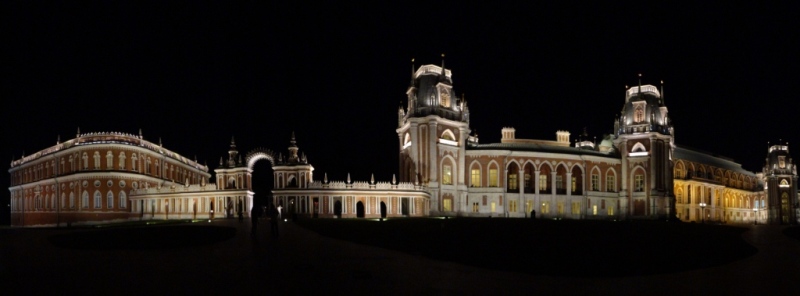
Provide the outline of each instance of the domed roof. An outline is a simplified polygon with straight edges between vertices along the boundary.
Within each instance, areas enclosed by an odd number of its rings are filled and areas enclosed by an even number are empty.
[[[617,132],[626,133],[653,131],[668,134],[671,125],[669,121],[666,107],[660,93],[656,87],[652,85],[642,85],[629,88],[626,92],[626,102],[621,112],[621,116],[619,119],[620,130]]]
[[[430,114],[436,114],[443,117],[454,120],[462,120],[462,109],[457,102],[457,98],[452,86],[452,75],[451,71],[436,65],[422,65],[413,75],[413,80],[408,92],[409,101],[413,102],[413,115],[420,116],[426,116]]]

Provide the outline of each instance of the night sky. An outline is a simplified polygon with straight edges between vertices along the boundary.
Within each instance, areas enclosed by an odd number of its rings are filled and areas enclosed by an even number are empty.
[[[665,83],[665,100],[675,127],[676,144],[732,158],[750,171],[761,171],[769,142],[788,141],[795,157],[800,156],[792,144],[800,142],[797,98],[800,63],[800,9],[793,5],[756,2],[738,6],[696,3],[556,5],[541,4],[465,6],[461,3],[425,3],[315,4],[298,1],[245,1],[241,3],[186,1],[164,3],[160,1],[40,2],[19,1],[2,3],[2,115],[3,154],[8,161],[27,155],[74,137],[79,126],[82,132],[116,131],[136,134],[141,127],[145,139],[157,143],[160,137],[166,148],[216,168],[234,135],[241,154],[260,146],[285,153],[291,133],[296,132],[298,145],[315,169],[315,178],[344,180],[349,172],[355,180],[368,180],[372,172],[378,180],[388,181],[397,170],[398,138],[395,132],[398,106],[404,106],[413,57],[417,64],[441,64],[444,52],[446,67],[452,69],[455,92],[465,95],[471,112],[471,128],[478,131],[481,143],[499,142],[502,126],[516,127],[517,137],[554,140],[556,130],[570,130],[573,140],[586,129],[592,138],[611,132],[614,119],[624,105],[624,85],[635,86],[640,72],[643,84]],[[8,190],[0,195],[3,222],[8,213]],[[1,183],[8,188],[8,174]]]

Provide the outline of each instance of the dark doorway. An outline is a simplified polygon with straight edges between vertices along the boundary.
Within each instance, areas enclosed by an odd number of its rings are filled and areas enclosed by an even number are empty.
[[[382,218],[386,218],[387,216],[387,208],[385,203],[384,202],[380,202],[381,219]]]
[[[334,203],[334,213],[335,217],[340,218],[341,218],[342,212],[342,205],[341,201],[337,200]]]
[[[210,219],[213,219],[214,217],[214,202],[213,198],[210,202],[210,207],[209,211]]]
[[[273,199],[272,192],[275,179],[274,172],[272,168],[272,164],[266,159],[261,159],[256,161],[252,168],[253,169],[250,182],[251,189],[254,193],[252,202],[254,207],[261,209],[273,204]]]
[[[409,198],[401,198],[401,211],[402,215],[407,216],[409,216],[410,215],[409,210]]]
[[[634,211],[633,215],[637,216],[641,216],[645,215],[645,207],[646,209],[645,201],[643,200],[635,200],[634,203]]]
[[[319,203],[318,198],[314,198],[313,201],[313,218],[318,218],[319,208]]]
[[[358,201],[356,207],[357,217],[360,218],[364,218],[365,216],[365,211],[364,204],[360,201]]]

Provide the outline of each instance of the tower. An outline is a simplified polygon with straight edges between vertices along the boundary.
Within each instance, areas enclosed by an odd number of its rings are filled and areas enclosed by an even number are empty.
[[[674,143],[673,128],[668,116],[668,111],[661,93],[654,85],[641,85],[640,81],[638,86],[627,89],[623,108],[620,116],[615,123],[615,136],[614,145],[621,155],[622,170],[621,211],[623,215],[638,218],[666,218],[671,219],[674,215],[675,202],[673,192],[672,159]]]
[[[466,141],[470,134],[469,123],[469,113],[465,100],[457,100],[453,88],[452,72],[444,67],[444,60],[442,66],[432,65],[423,65],[414,71],[413,63],[411,82],[406,93],[407,97],[407,109],[398,111],[398,126],[396,130],[398,136],[400,181],[416,183],[425,186],[431,195],[431,215],[446,214],[459,211],[458,207],[466,196],[467,190],[465,183],[465,157]]]
[[[764,175],[767,193],[767,198],[768,224],[797,224],[797,215],[796,210],[798,201],[797,198],[797,182],[798,180],[797,169],[790,156],[787,143],[787,145],[773,145],[769,147],[764,170]],[[764,207],[764,205],[758,205],[758,209]]]

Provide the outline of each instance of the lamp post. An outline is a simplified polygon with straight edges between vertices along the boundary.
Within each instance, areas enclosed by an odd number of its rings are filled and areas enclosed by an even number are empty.
[[[754,216],[754,225],[757,225],[757,216],[758,208],[753,208]]]
[[[703,202],[702,201],[699,205],[701,208],[702,222],[704,225],[704,221],[705,215],[704,208],[705,208],[707,204]]]

